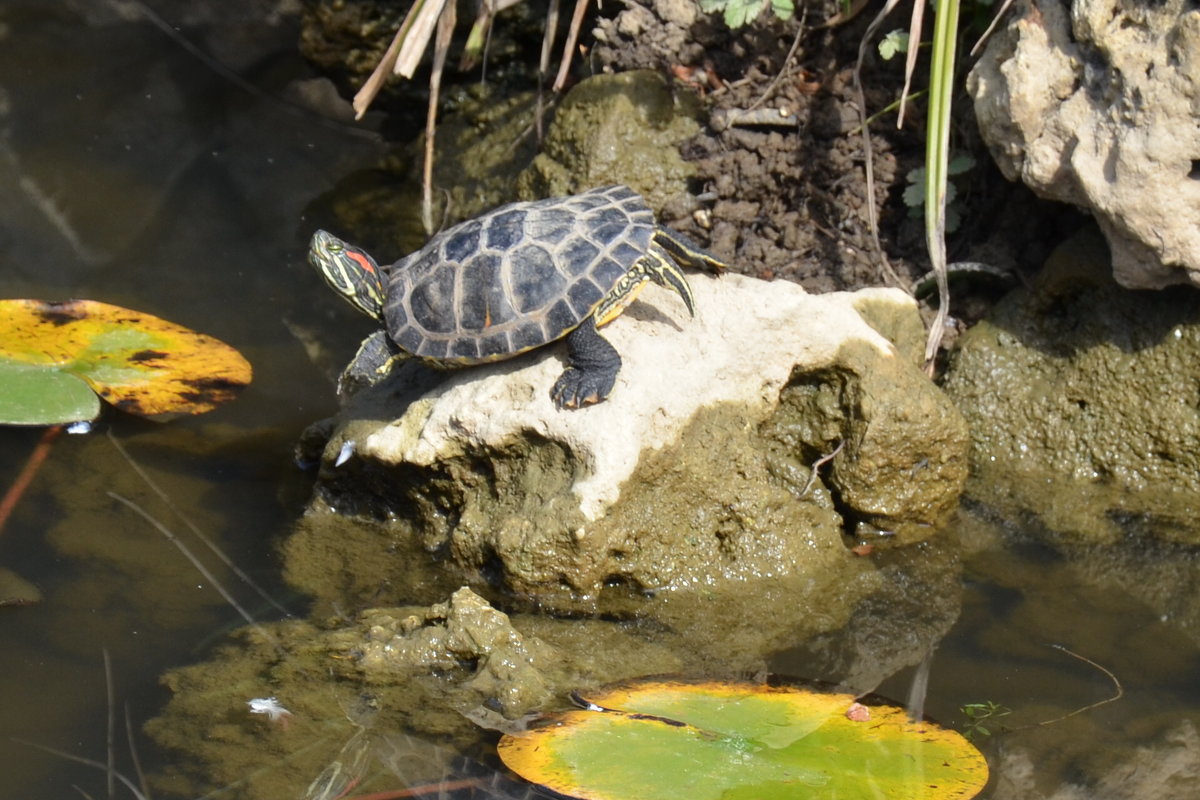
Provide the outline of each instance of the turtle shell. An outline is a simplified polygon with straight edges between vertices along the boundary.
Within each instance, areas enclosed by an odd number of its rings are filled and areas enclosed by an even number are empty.
[[[387,270],[387,300],[383,312],[390,337],[406,352],[446,364],[465,365],[504,359],[559,339],[585,321],[618,280],[648,251],[657,227],[652,212],[641,196],[626,186],[608,186],[572,196],[509,204],[447,229],[432,238],[424,248],[400,260]]]

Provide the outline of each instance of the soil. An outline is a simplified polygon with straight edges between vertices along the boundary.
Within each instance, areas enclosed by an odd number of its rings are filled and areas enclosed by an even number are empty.
[[[868,12],[842,25],[821,24],[837,15],[838,0],[812,0],[786,23],[766,12],[751,25],[732,32],[718,16],[697,15],[690,24],[680,25],[679,0],[651,0],[632,25],[619,16],[597,22],[603,38],[590,55],[606,69],[658,68],[667,70],[680,82],[704,94],[710,108],[710,126],[683,147],[684,158],[696,165],[696,195],[712,199],[709,213],[669,223],[695,236],[742,271],[762,277],[791,279],[816,292],[893,284],[908,289],[929,270],[922,222],[903,200],[909,174],[924,162],[924,98],[907,104],[903,128],[897,129],[895,111],[884,113],[870,127],[879,240],[885,258],[878,257],[870,231],[863,143],[853,76],[859,46],[871,18]],[[1036,269],[1060,234],[1061,211],[1030,213],[1040,202],[1026,191],[1002,180],[975,133],[969,98],[959,96],[954,139],[960,152],[972,153],[976,166],[956,179],[956,210],[965,223],[950,244],[950,260],[983,261],[1015,274]],[[900,97],[903,90],[903,55],[884,62],[873,45],[868,47],[862,79],[868,114],[876,114]],[[776,124],[730,125],[721,120],[751,108]],[[955,310],[974,318],[988,302],[975,302]],[[907,26],[907,18],[898,14],[881,32]],[[924,67],[919,62],[911,93],[921,91]],[[783,122],[772,109],[786,109],[790,116]],[[997,286],[974,287],[989,297]],[[971,291],[960,291],[960,297],[971,301]]]
[[[792,279],[817,292],[889,283],[874,255],[864,202],[866,192],[862,142],[852,76],[862,24],[857,21],[843,28],[820,27],[794,19],[784,23],[768,14],[751,26],[733,32],[718,18],[699,17],[684,37],[679,37],[678,25],[656,17],[634,36],[596,47],[596,57],[613,70],[664,64],[705,94],[715,124],[684,146],[684,157],[694,163],[701,192],[715,194],[708,237],[712,250],[759,277]],[[902,130],[896,130],[893,118],[872,128],[876,205],[881,210],[880,233],[895,271],[907,285],[924,271],[916,230],[900,200],[905,174],[921,164],[920,118],[913,115]],[[880,109],[897,97],[903,83],[898,65],[874,58],[863,80],[869,108]],[[722,126],[723,116],[755,107],[767,112],[766,121],[779,121],[778,109],[787,109],[791,117],[776,124]],[[834,3],[814,3],[807,16],[813,19],[829,18],[836,10]]]

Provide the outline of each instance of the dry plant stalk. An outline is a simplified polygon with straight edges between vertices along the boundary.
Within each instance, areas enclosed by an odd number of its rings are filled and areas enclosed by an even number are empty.
[[[436,29],[435,47],[430,82],[430,96],[427,116],[422,195],[422,223],[428,235],[434,231],[432,216],[432,174],[438,97],[448,49],[456,20],[455,4],[446,0],[416,0],[380,61],[352,101],[356,119],[361,119],[382,88],[388,76],[394,74],[410,79],[414,74]],[[552,88],[557,93],[565,85],[572,54],[590,0],[577,0],[558,73]],[[540,141],[542,110],[541,81],[546,74],[558,16],[558,0],[551,0],[544,39],[539,74],[539,87],[536,123]],[[484,0],[472,31],[473,38],[485,30],[489,37],[493,16],[500,11],[515,4],[520,0]]]
[[[427,47],[437,22],[447,4],[447,0],[418,0],[406,16],[384,55],[375,69],[352,100],[357,119],[361,119],[381,89],[389,74],[397,74],[408,79],[412,77]],[[453,4],[449,4],[450,10],[453,14]]]

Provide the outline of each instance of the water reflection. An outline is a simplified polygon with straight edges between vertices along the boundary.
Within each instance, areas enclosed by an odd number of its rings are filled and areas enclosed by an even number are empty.
[[[206,417],[159,425],[113,415],[90,437],[61,437],[0,538],[0,563],[39,586],[46,599],[38,606],[4,610],[0,622],[0,730],[82,756],[105,761],[107,718],[103,648],[111,654],[121,755],[126,704],[136,731],[166,700],[156,678],[165,668],[201,658],[211,643],[240,621],[206,579],[153,527],[106,494],[112,490],[132,499],[183,537],[188,529],[143,483],[102,434],[111,429],[189,518],[221,544],[240,567],[283,598],[273,543],[304,506],[308,479],[292,467],[292,443],[306,424],[333,411],[330,375],[314,365],[314,353],[331,363],[348,358],[365,326],[337,307],[304,262],[308,204],[348,171],[374,160],[381,145],[269,99],[312,77],[295,54],[293,25],[263,3],[231,5],[222,13],[184,2],[152,2],[158,13],[180,25],[181,32],[263,91],[253,94],[219,74],[138,14],[135,2],[0,2],[0,209],[0,297],[93,298],[142,309],[220,338],[241,350],[255,366],[255,382],[239,401]],[[104,774],[5,740],[0,746],[1,796],[65,796],[73,783],[103,795]],[[0,429],[0,483],[7,487],[38,440],[41,431]],[[279,615],[243,587],[239,597],[255,614]],[[209,559],[215,576],[240,584],[220,562]]]

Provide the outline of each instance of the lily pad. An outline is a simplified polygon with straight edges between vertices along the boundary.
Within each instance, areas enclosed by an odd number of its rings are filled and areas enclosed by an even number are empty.
[[[988,781],[988,767],[982,754],[959,734],[926,721],[911,721],[902,707],[858,703],[853,695],[746,683],[649,682],[622,686],[587,697],[588,708],[552,716],[547,724],[522,733],[504,735],[499,744],[500,757],[509,768],[526,779],[572,798],[584,800],[786,800],[827,797],[842,800],[937,800],[975,797]]]
[[[100,412],[100,400],[87,383],[74,375],[10,359],[0,354],[0,419],[0,423],[17,425],[46,425],[94,419]]]
[[[0,423],[40,425],[95,419],[100,409],[96,394],[123,411],[148,417],[204,413],[229,400],[251,380],[251,366],[235,349],[216,339],[145,313],[90,300],[49,303],[37,300],[0,300]]]

